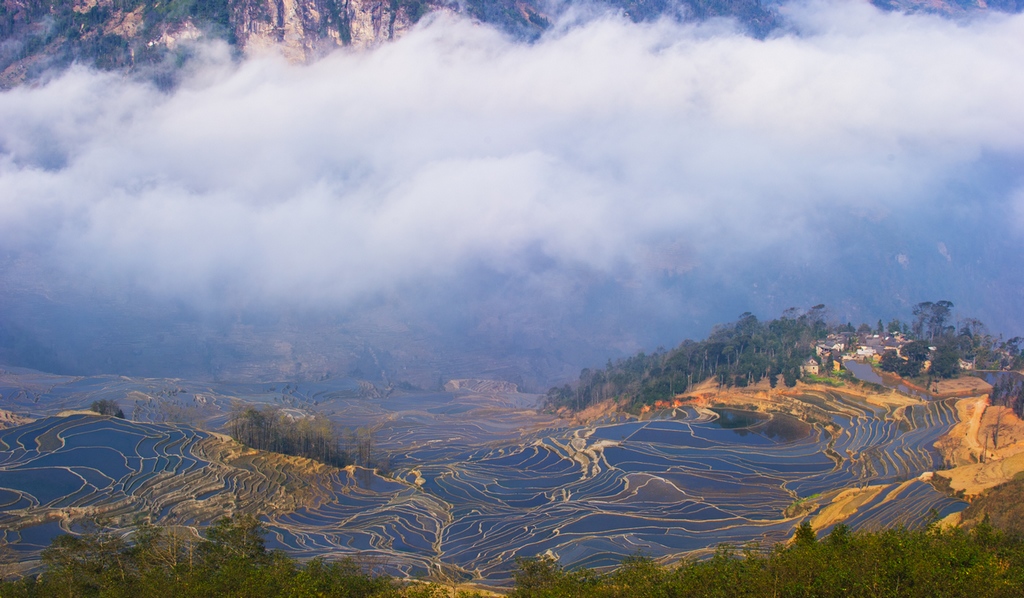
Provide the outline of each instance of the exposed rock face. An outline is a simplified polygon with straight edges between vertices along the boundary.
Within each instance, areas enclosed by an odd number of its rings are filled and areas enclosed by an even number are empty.
[[[342,45],[368,49],[398,37],[427,12],[439,10],[458,12],[493,25],[523,39],[535,38],[551,25],[551,17],[545,10],[562,10],[581,0],[553,3],[539,0],[295,0],[0,0],[0,89],[34,79],[52,67],[78,62],[104,69],[148,69],[155,80],[174,84],[174,67],[189,50],[188,40],[222,38],[244,53],[274,48],[293,61],[308,61]],[[684,20],[702,20],[715,17],[734,17],[754,36],[766,35],[778,25],[777,0],[596,0],[635,21],[648,21],[667,16]],[[921,11],[955,15],[973,11],[996,10],[1017,12],[1024,8],[1024,0],[867,0],[884,9],[911,12]]]
[[[108,69],[127,69],[164,64],[167,54],[182,51],[190,40],[215,38],[225,39],[243,52],[275,48],[293,61],[307,61],[343,45],[366,49],[393,39],[409,28],[423,13],[440,7],[421,0],[171,0],[23,0],[0,0],[0,87],[9,87],[30,79],[49,68],[77,62]]]
[[[159,81],[163,76],[172,85],[175,77],[173,64],[180,64],[180,54],[189,52],[187,42],[204,38],[222,38],[244,53],[274,48],[293,61],[308,61],[342,45],[368,49],[398,37],[426,13],[437,10],[457,12],[491,24],[524,39],[536,38],[551,22],[541,0],[327,0],[0,0],[0,87],[10,87],[39,76],[49,69],[77,62],[104,69],[147,70]],[[651,20],[667,14],[686,19],[701,19],[722,15],[736,17],[757,35],[770,29],[774,23],[774,12],[762,6],[762,0],[602,0],[635,21]],[[573,0],[557,6],[571,6]]]
[[[244,49],[259,49],[277,47],[290,59],[298,61],[308,60],[338,46],[347,45],[362,48],[372,47],[396,37],[412,25],[408,9],[399,3],[382,0],[241,0],[232,7],[231,14],[237,43]]]

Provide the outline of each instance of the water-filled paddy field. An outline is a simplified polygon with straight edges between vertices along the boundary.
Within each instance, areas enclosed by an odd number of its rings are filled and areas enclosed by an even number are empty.
[[[108,379],[47,379],[19,389],[7,378],[2,407],[42,417],[103,398],[116,398],[135,423],[83,415],[46,419],[0,432],[0,523],[6,537],[26,553],[37,551],[55,532],[74,527],[69,518],[76,513],[149,514],[159,522],[202,526],[217,517],[225,505],[262,515],[269,531],[268,544],[302,557],[358,555],[402,574],[425,575],[438,570],[499,583],[514,569],[514,557],[553,554],[569,565],[612,566],[635,552],[668,559],[703,554],[721,544],[772,543],[785,540],[810,511],[792,510],[794,503],[824,500],[840,489],[870,485],[884,488],[847,522],[861,528],[924,524],[933,510],[941,516],[965,507],[915,479],[923,472],[938,469],[942,462],[932,445],[957,419],[950,401],[924,402],[896,412],[835,392],[797,397],[830,413],[834,431],[784,415],[737,410],[680,408],[645,421],[615,415],[591,426],[572,426],[529,409],[538,397],[511,392],[465,390],[366,397],[349,381],[293,385],[201,385],[178,381]],[[391,478],[360,469],[332,470],[300,483],[315,487],[305,503],[284,508],[268,499],[288,476],[281,472],[235,471],[198,450],[207,434],[195,428],[223,422],[233,400],[274,405],[300,413],[316,411],[328,414],[341,426],[373,428],[374,449],[392,456]],[[175,413],[188,422],[172,422]]]

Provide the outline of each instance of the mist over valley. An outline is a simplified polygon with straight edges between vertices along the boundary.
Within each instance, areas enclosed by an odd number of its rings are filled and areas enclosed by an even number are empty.
[[[787,542],[801,521],[827,531],[841,524],[860,530],[978,522],[986,491],[1012,478],[1024,449],[1024,393],[1020,389],[1024,212],[1024,21],[1017,6],[858,2],[700,3],[346,3],[342,13],[306,3],[161,6],[100,3],[4,4],[0,114],[0,537],[32,571],[51,538],[101,517],[123,533],[140,514],[158,525],[194,529],[197,538],[222,516],[252,514],[266,525],[268,545],[302,558],[362,555],[402,578],[443,574],[463,581],[508,588],[519,557],[555,556],[567,565],[609,569],[639,550],[665,563],[712,553],[720,543]],[[851,359],[876,377],[866,383],[842,365]]]

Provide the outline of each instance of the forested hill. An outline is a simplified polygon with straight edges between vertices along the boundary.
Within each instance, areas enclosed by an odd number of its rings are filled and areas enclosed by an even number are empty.
[[[625,409],[634,411],[683,394],[696,385],[713,378],[724,386],[749,386],[767,378],[773,388],[780,383],[791,387],[816,365],[822,377],[847,376],[841,367],[842,357],[867,347],[883,369],[911,378],[950,378],[961,374],[961,362],[973,369],[1020,369],[1024,364],[1021,338],[1005,340],[990,335],[983,323],[975,319],[954,320],[951,301],[922,302],[913,308],[914,320],[905,322],[895,319],[885,325],[879,320],[875,326],[829,323],[827,308],[822,304],[803,312],[792,308],[778,318],[763,323],[750,313],[743,313],[736,322],[716,327],[704,341],[685,340],[675,349],[640,354],[608,364],[604,369],[583,369],[577,383],[549,389],[546,399],[548,407],[581,410],[607,399],[617,399]]]
[[[716,327],[706,339],[701,341],[685,340],[675,349],[648,354],[642,353],[614,363],[609,362],[604,370],[583,369],[576,385],[550,389],[547,398],[549,405],[556,407],[565,406],[578,410],[609,398],[623,398],[631,409],[673,397],[710,378],[718,378],[722,384],[744,386],[761,381],[764,376],[776,381],[781,375],[792,385],[798,377],[800,365],[814,355],[815,344],[829,335],[830,327],[826,322],[824,306],[817,306],[802,314],[788,313],[777,319],[763,323],[750,313],[742,314],[736,322]]]

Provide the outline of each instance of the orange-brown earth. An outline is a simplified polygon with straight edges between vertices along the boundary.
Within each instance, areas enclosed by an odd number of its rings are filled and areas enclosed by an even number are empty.
[[[961,421],[936,443],[936,447],[942,454],[949,468],[935,474],[948,481],[950,489],[970,500],[980,495],[986,490],[1011,480],[1024,470],[1024,422],[1007,407],[991,406],[988,394],[982,396],[962,399],[956,402]]]
[[[925,473],[921,479],[931,479],[933,474],[938,487],[948,486],[951,491],[970,501],[990,489],[1024,475],[1024,422],[1008,408],[991,405],[989,393],[992,387],[980,378],[966,377],[934,383],[929,390],[938,399],[962,397],[955,401],[959,422],[937,441],[935,446],[944,459],[946,470]],[[818,411],[795,399],[802,394],[838,392],[890,410],[894,417],[898,417],[902,408],[923,402],[919,399],[891,390],[878,390],[854,383],[847,383],[837,388],[824,384],[805,384],[799,381],[795,388],[770,388],[766,382],[744,389],[720,389],[711,381],[688,393],[694,397],[684,403],[698,407],[725,406],[767,412],[780,412],[796,416],[810,423],[821,420]],[[883,489],[879,485],[841,490],[833,496],[821,496],[818,501],[826,505],[812,518],[812,525],[818,529],[844,519],[856,511],[857,507],[871,500]],[[956,523],[960,518],[954,517],[947,523]]]
[[[12,412],[0,409],[0,429],[4,429],[13,427],[34,421],[32,419],[20,416]]]
[[[989,397],[991,386],[979,378],[965,376],[957,379],[933,383],[928,390],[935,399],[955,399],[959,422],[934,444],[946,463],[946,469],[922,474],[921,480],[934,480],[937,487],[946,488],[970,501],[989,489],[1024,475],[1024,422],[1008,408],[991,405]],[[772,387],[766,380],[745,388],[721,387],[714,381],[708,381],[669,401],[661,401],[643,410],[639,417],[646,418],[688,405],[699,410],[721,407],[795,416],[808,423],[821,425],[834,436],[841,433],[823,408],[800,400],[801,396],[827,397],[835,393],[887,410],[887,417],[899,418],[908,406],[923,404],[924,400],[892,390],[837,380],[836,385],[798,382],[794,388]],[[844,488],[795,503],[786,514],[796,517],[813,512],[811,523],[817,530],[842,521],[884,491],[898,494],[899,488],[886,490],[887,486],[870,485],[861,487]],[[607,416],[619,407],[614,401],[606,401],[573,415],[574,422],[584,423]],[[958,514],[947,519],[946,524],[955,524],[960,520]],[[830,403],[828,407],[842,409],[843,405]]]
[[[662,401],[641,415],[661,410],[680,407],[687,405],[700,408],[723,407],[771,413],[782,413],[797,417],[809,423],[819,423],[827,427],[831,420],[824,409],[800,399],[804,394],[825,395],[838,392],[845,396],[860,400],[870,405],[884,408],[898,414],[900,409],[910,405],[921,404],[922,400],[889,389],[877,390],[855,383],[837,382],[835,386],[829,384],[797,382],[796,386],[791,388],[780,386],[772,388],[766,379],[757,384],[742,388],[736,387],[719,387],[712,379],[696,386],[687,393],[678,395],[672,402]],[[839,411],[844,410],[841,405],[834,405]]]

